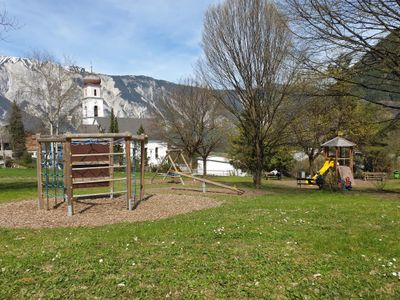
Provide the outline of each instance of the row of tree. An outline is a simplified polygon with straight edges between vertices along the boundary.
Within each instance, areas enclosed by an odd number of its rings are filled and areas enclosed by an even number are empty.
[[[373,159],[389,139],[387,137],[398,129],[397,121],[399,117],[399,27],[399,6],[397,2],[380,0],[362,1],[306,0],[287,0],[280,7],[269,0],[227,0],[222,3],[210,6],[205,16],[202,43],[204,55],[197,68],[201,84],[191,81],[165,98],[156,114],[164,121],[167,137],[175,144],[179,144],[191,158],[198,153],[204,159],[230,134],[230,152],[237,165],[252,173],[255,186],[260,187],[263,171],[285,158],[290,149],[299,149],[305,152],[309,161],[310,172],[313,171],[314,161],[319,154],[321,143],[341,133],[356,142],[366,155],[366,161]]]

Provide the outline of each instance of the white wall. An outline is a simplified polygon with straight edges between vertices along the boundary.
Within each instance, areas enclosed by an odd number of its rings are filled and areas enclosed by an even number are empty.
[[[101,95],[101,90],[100,86],[96,85],[88,85],[84,87],[84,93],[82,103],[82,123],[85,125],[91,125],[96,124],[95,122],[94,107],[97,106],[98,110],[97,117],[104,117],[104,101]],[[96,96],[94,96],[94,92],[96,89]]]
[[[148,165],[159,165],[163,159],[166,155],[166,152],[168,148],[168,146],[166,142],[164,142],[156,140],[149,140],[145,147],[147,150]]]
[[[206,163],[207,173],[208,175],[223,176],[245,176],[246,174],[247,173],[243,172],[239,169],[234,168],[229,162],[229,159],[226,158],[221,156],[209,156]],[[203,160],[198,158],[197,163],[198,167],[197,169],[197,173],[199,174],[203,174]]]

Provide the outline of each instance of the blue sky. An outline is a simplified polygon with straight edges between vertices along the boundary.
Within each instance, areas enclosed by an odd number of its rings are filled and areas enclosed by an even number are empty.
[[[94,71],[107,74],[132,75],[144,75],[176,82],[192,73],[192,68],[201,53],[200,47],[202,26],[204,13],[210,4],[221,2],[221,0],[71,0],[67,1],[57,0],[2,0],[0,6],[7,10],[9,15],[15,17],[19,24],[19,29],[8,33],[5,41],[0,41],[0,54],[5,55],[27,57],[34,51],[47,51],[57,57],[68,56],[78,65],[88,69],[92,61]]]

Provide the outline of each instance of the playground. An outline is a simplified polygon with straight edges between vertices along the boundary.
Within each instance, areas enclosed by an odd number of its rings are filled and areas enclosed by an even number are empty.
[[[96,139],[96,146],[82,145],[81,153],[70,151],[70,158],[76,155],[77,161],[71,161],[71,169],[89,173],[70,173],[65,167],[65,151],[61,161],[52,149],[61,149],[44,137],[40,169],[0,169],[0,243],[3,249],[0,255],[0,298],[55,298],[68,295],[72,298],[186,298],[194,295],[200,298],[260,298],[266,290],[272,298],[293,298],[299,295],[308,295],[312,298],[398,297],[400,247],[398,242],[400,181],[389,178],[381,189],[376,189],[375,181],[351,179],[353,189],[321,190],[308,177],[300,187],[296,179],[264,180],[261,190],[252,189],[252,177],[208,177],[195,179],[185,174],[190,172],[171,155],[176,168],[156,173],[141,173],[141,154],[133,156],[130,175],[125,158],[117,161],[117,157],[129,155],[122,144],[134,137],[126,135]],[[330,172],[334,174],[348,162],[349,151],[333,151],[326,159]],[[61,193],[66,173],[76,185],[67,193]],[[63,160],[63,172],[55,171],[54,166]],[[78,139],[80,144],[94,138],[85,136]],[[115,141],[119,141],[121,148],[116,152]],[[114,172],[96,172],[103,168]],[[69,214],[69,205],[73,205],[73,214]],[[61,139],[64,148],[68,140]],[[112,152],[123,153],[110,157]],[[349,174],[340,176],[344,181]]]

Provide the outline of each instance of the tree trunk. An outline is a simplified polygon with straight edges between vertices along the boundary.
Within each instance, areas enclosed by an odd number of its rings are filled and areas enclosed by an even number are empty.
[[[263,141],[258,138],[258,135],[255,139],[255,154],[256,158],[254,171],[253,174],[253,181],[255,188],[260,189],[261,187],[261,183],[263,167]]]
[[[254,172],[253,177],[253,181],[255,188],[260,189],[261,187],[262,172],[262,168],[257,168]]]
[[[207,173],[207,157],[203,157],[203,177],[206,177]]]
[[[313,155],[308,155],[309,167],[309,173],[310,175],[314,175],[313,172],[314,174],[313,169],[313,163],[314,159]]]

